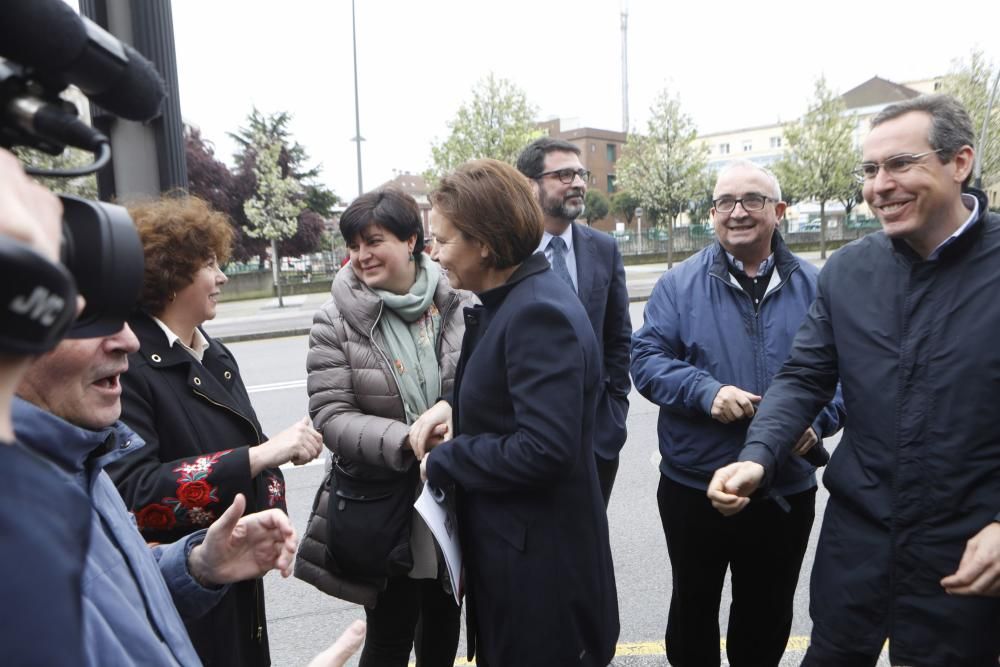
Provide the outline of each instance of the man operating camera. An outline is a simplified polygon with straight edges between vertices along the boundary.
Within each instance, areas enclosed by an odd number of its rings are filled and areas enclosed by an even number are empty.
[[[2,357],[2,400],[0,404],[0,440],[4,441],[5,475],[15,483],[0,485],[0,533],[4,536],[1,629],[5,651],[16,652],[11,664],[78,664],[84,655],[84,664],[199,664],[180,617],[196,617],[216,603],[228,583],[259,576],[274,568],[288,576],[296,544],[295,533],[286,515],[276,509],[242,517],[245,501],[240,495],[214,526],[173,544],[147,548],[103,466],[144,443],[117,420],[120,410],[118,375],[127,368],[126,355],[139,347],[134,335],[124,324],[120,330],[104,337],[61,341],[53,350],[33,360],[8,354]],[[0,150],[0,232],[36,251],[38,263],[57,260],[61,209],[58,199],[27,178],[12,155]]]

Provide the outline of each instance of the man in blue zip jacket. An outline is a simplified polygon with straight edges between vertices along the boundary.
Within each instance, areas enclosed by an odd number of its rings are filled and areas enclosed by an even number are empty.
[[[658,426],[661,477],[657,497],[672,570],[673,590],[666,632],[667,657],[673,665],[720,665],[719,605],[727,567],[732,570],[733,598],[729,616],[727,654],[731,665],[760,667],[779,664],[791,629],[793,596],[814,516],[816,485],[813,466],[804,457],[823,438],[835,434],[844,418],[839,397],[818,413],[806,431],[795,433],[797,456],[790,457],[778,473],[771,495],[755,501],[738,517],[724,517],[714,510],[705,493],[714,469],[736,460],[757,405],[791,349],[792,341],[814,298],[819,270],[788,251],[776,229],[785,209],[776,177],[748,161],[735,161],[718,174],[711,211],[718,240],[660,278],[646,306],[643,327],[632,336],[631,373],[637,390],[660,407]]]
[[[996,667],[1000,658],[1000,421],[996,417],[995,396],[1000,370],[1000,307],[1000,215],[990,212],[986,193],[970,186],[975,159],[975,126],[965,109],[949,95],[915,97],[886,107],[873,118],[857,171],[865,200],[883,228],[839,250],[823,268],[815,302],[747,435],[739,460],[716,471],[708,495],[722,514],[738,514],[758,488],[768,489],[789,451],[788,431],[795,432],[841,383],[851,419],[822,479],[830,494],[813,564],[810,593],[811,641],[803,665],[874,667],[887,640],[892,665]]]

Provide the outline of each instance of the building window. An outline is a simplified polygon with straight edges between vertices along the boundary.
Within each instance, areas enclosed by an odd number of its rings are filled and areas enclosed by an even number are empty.
[[[729,154],[730,150],[730,147],[728,143],[721,143],[718,148],[720,154]]]
[[[770,148],[780,148],[782,145],[782,138],[779,136],[774,136],[770,138]]]
[[[607,190],[608,194],[613,194],[616,190],[616,175],[608,174],[607,177]]]
[[[614,163],[616,160],[616,145],[610,143],[606,145],[606,158],[609,163]]]
[[[742,146],[743,153],[744,152],[749,152],[753,150],[752,145],[752,141],[750,140],[744,140]]]
[[[592,143],[590,145],[590,152],[592,153],[596,152],[596,144]]]

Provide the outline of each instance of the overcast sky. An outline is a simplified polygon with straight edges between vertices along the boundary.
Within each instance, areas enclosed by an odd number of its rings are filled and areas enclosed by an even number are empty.
[[[845,0],[833,1],[629,0],[628,39],[630,125],[643,127],[654,98],[666,86],[676,93],[703,133],[794,119],[807,108],[817,76],[825,74],[831,87],[841,93],[876,75],[899,82],[944,74],[955,58],[966,58],[973,47],[982,48],[993,63],[1000,63],[1000,1],[976,0],[960,4],[968,13],[945,15],[944,5],[906,0]],[[561,117],[576,125],[622,129],[620,0],[356,0],[358,57],[364,188],[369,190],[392,178],[395,170],[418,173],[430,165],[430,142],[447,137],[447,123],[478,80],[491,71],[521,86],[542,119]],[[234,145],[225,134],[242,125],[253,104],[263,112],[290,111],[292,133],[323,170],[321,179],[347,201],[357,195],[350,0],[172,0],[182,112],[186,122],[200,127],[223,161],[230,163]]]

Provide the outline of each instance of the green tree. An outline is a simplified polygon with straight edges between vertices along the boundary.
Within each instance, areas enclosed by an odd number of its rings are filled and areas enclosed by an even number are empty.
[[[707,164],[708,149],[697,140],[697,130],[690,116],[682,112],[679,100],[664,89],[653,104],[645,135],[634,134],[629,137],[618,166],[619,182],[623,188],[634,193],[642,205],[644,217],[658,222],[665,216],[669,223],[669,234],[667,246],[668,266],[672,266],[674,230],[677,217],[687,209],[691,199],[697,196],[701,175]]]
[[[74,148],[67,147],[60,155],[56,156],[37,150],[25,147],[18,147],[13,150],[16,156],[27,166],[48,170],[59,169],[76,169],[93,163],[95,158],[94,154]],[[96,175],[89,175],[80,177],[64,178],[34,177],[48,188],[58,193],[68,194],[87,199],[97,199],[98,195]]]
[[[304,212],[311,211],[324,220],[333,217],[333,208],[340,203],[340,198],[331,190],[316,180],[321,172],[321,166],[309,166],[309,157],[305,148],[294,139],[289,128],[292,117],[289,112],[263,113],[254,107],[247,117],[245,126],[230,134],[239,146],[235,159],[238,168],[232,179],[232,188],[239,203],[232,217],[244,240],[239,244],[249,249],[254,247],[263,259],[263,247],[248,240],[256,235],[251,232],[254,228],[245,212],[246,205],[259,191],[256,162],[262,138],[278,146],[277,161],[280,179],[290,179],[298,185],[295,201],[300,211],[295,228],[289,236],[281,238],[282,242],[278,250],[282,254],[291,253],[294,257],[322,249],[322,234],[319,230],[319,219],[315,216],[303,216]]]
[[[619,189],[610,197],[610,213],[617,215],[624,216],[626,225],[631,225],[632,221],[635,216],[635,212],[641,205],[638,199],[632,192]]]
[[[602,219],[608,215],[610,208],[610,204],[606,195],[602,192],[598,190],[587,190],[585,197],[585,209],[582,217],[587,221],[588,225],[592,225],[596,221]]]
[[[977,155],[981,162],[981,173],[983,186],[989,186],[1000,182],[1000,100],[995,100],[990,113],[985,145],[979,145],[980,139],[989,99],[998,69],[986,58],[982,50],[972,50],[968,60],[953,60],[951,71],[942,80],[941,92],[954,96],[967,110],[972,120],[975,134]]]
[[[820,77],[815,84],[815,98],[806,114],[798,121],[785,125],[784,142],[787,147],[786,155],[775,164],[775,171],[782,185],[802,199],[816,201],[820,207],[820,243],[821,257],[826,258],[827,203],[846,199],[856,192],[857,184],[853,172],[860,160],[860,154],[853,142],[853,134],[857,124],[856,115],[847,113],[843,100],[828,88],[824,77]]]
[[[280,146],[279,161],[282,178],[290,176],[301,182],[316,178],[321,171],[321,166],[306,167],[309,157],[304,147],[293,139],[289,126],[293,116],[287,111],[266,114],[253,106],[251,112],[247,117],[246,126],[228,134],[240,146],[234,158],[239,167],[244,167],[246,162],[252,159],[254,154],[251,148],[257,146],[257,137],[261,135],[278,142]]]
[[[713,202],[714,186],[716,178],[716,172],[710,168],[706,168],[699,174],[694,195],[689,201],[686,210],[692,227],[698,226],[704,228],[706,224],[711,224],[710,218]]]
[[[513,83],[490,73],[486,78],[479,81],[473,89],[471,101],[460,106],[453,120],[448,123],[450,134],[447,139],[431,146],[432,166],[424,175],[429,183],[433,183],[468,160],[483,158],[492,158],[513,164],[523,147],[543,134],[534,123],[535,109],[528,101],[525,93]]]
[[[244,204],[244,210],[248,223],[247,234],[255,238],[263,238],[270,241],[274,283],[278,294],[279,307],[283,307],[283,302],[279,272],[280,268],[280,258],[278,252],[278,241],[288,239],[295,235],[298,229],[298,219],[301,209],[301,186],[293,176],[283,176],[280,161],[282,150],[282,142],[257,132],[247,150],[252,150],[255,155],[253,173],[256,178],[256,191]]]

